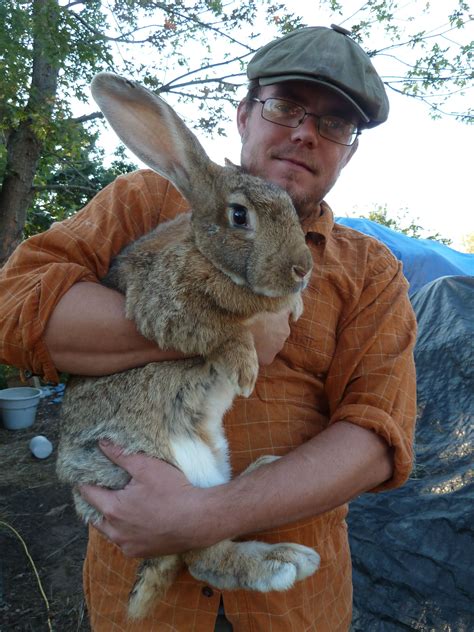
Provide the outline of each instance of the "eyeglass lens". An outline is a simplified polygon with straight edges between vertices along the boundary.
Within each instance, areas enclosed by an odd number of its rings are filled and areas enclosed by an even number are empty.
[[[338,117],[329,115],[318,116],[311,113],[307,113],[303,107],[295,103],[281,99],[275,98],[269,98],[263,102],[262,117],[270,122],[289,127],[296,128],[302,123],[306,116],[312,116],[316,118],[318,123],[318,131],[321,136],[340,144],[351,145],[354,141],[357,135],[357,129],[353,124]]]

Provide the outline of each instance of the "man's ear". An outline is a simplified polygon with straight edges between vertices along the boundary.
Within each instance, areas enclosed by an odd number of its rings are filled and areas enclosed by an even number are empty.
[[[242,139],[245,132],[249,116],[249,108],[246,98],[239,103],[237,110],[237,125],[239,133]]]

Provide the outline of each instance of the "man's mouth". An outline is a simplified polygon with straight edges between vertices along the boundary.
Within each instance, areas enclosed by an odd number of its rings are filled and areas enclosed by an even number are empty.
[[[281,161],[287,162],[312,174],[315,174],[315,169],[309,163],[302,160],[291,157],[281,156],[277,156],[276,158]]]

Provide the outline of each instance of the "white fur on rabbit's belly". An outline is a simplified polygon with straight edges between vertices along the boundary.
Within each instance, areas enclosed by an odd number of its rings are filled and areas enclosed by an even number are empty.
[[[183,472],[188,480],[195,486],[200,487],[209,487],[226,483],[229,479],[215,455],[209,446],[199,438],[181,437],[173,441],[171,447],[178,466]]]
[[[198,436],[179,436],[174,438],[171,443],[171,449],[178,466],[194,486],[201,487],[210,487],[228,482],[231,476],[228,453],[228,446],[223,427],[222,420],[224,414],[231,404],[234,398],[234,391],[230,384],[227,380],[223,380],[215,390],[209,396],[206,402],[205,418],[202,422],[202,428],[207,436],[212,437],[212,447],[206,443]]]

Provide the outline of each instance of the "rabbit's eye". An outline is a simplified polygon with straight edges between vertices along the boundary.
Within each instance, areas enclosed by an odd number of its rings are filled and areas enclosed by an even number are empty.
[[[234,226],[241,227],[245,228],[249,226],[248,217],[248,211],[246,207],[237,203],[229,204],[231,211],[231,219]]]

